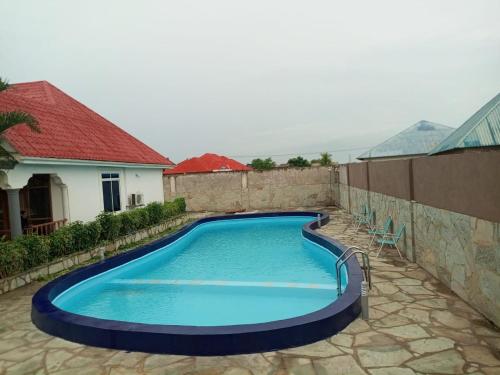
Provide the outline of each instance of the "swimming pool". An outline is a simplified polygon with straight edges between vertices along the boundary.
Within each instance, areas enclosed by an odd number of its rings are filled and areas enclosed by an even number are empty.
[[[344,327],[359,314],[359,284],[361,280],[359,265],[353,258],[342,271],[342,296],[338,299],[335,269],[335,261],[343,249],[342,245],[312,231],[317,225],[317,212],[281,212],[224,216],[205,218],[189,225],[177,233],[136,250],[108,259],[103,262],[73,272],[46,285],[33,297],[32,320],[41,330],[67,339],[92,345],[122,349],[164,353],[208,355],[231,354],[263,351],[305,344],[332,335]],[[330,219],[326,214],[320,218],[324,224]]]

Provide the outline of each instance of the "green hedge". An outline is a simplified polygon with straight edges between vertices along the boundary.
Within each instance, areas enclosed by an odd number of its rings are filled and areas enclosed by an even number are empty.
[[[48,236],[27,235],[19,237],[12,241],[0,241],[0,278],[7,277],[46,263],[51,260],[77,252],[94,248],[100,244],[104,244],[114,240],[121,236],[127,235],[148,227],[159,224],[186,211],[186,204],[184,198],[178,198],[173,201],[163,203],[153,202],[144,207],[116,214],[104,212],[97,216],[95,221],[84,223],[78,221],[63,227]]]

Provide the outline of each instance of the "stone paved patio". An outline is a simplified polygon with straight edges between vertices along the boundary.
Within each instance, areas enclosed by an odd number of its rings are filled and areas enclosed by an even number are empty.
[[[439,282],[415,264],[400,260],[392,249],[386,252],[377,260],[371,250],[374,286],[370,299],[371,321],[356,320],[341,333],[327,340],[297,348],[268,353],[222,357],[193,357],[124,352],[84,346],[49,336],[37,330],[30,321],[31,296],[42,284],[26,286],[0,297],[0,374],[172,374],[235,375],[286,374],[309,375],[343,374],[348,375],[366,374],[375,375],[452,374],[500,374],[500,330],[496,328]],[[331,209],[333,220],[320,231],[349,245],[367,246],[369,239],[366,233],[355,234],[349,218],[344,212]]]

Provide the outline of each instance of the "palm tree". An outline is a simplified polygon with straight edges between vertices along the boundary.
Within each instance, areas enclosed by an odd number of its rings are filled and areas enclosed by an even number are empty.
[[[26,124],[32,131],[36,132],[40,132],[39,124],[36,118],[30,114],[19,110],[13,110],[15,111],[0,112],[0,134],[12,127],[22,124]],[[8,82],[0,77],[0,91],[8,90],[9,86]]]
[[[321,166],[328,166],[332,164],[331,154],[327,153],[329,152],[325,152],[320,154],[320,156],[321,156],[319,161]]]

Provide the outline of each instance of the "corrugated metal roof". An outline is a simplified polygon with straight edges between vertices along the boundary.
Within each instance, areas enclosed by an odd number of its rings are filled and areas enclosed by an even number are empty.
[[[395,157],[414,155],[426,154],[431,150],[456,129],[444,125],[422,120],[413,125],[401,132],[369,150],[358,157],[358,159],[362,160],[378,158]]]
[[[496,146],[500,146],[500,92],[481,108],[462,125],[451,134],[432,150],[429,154],[435,154],[455,149]]]

